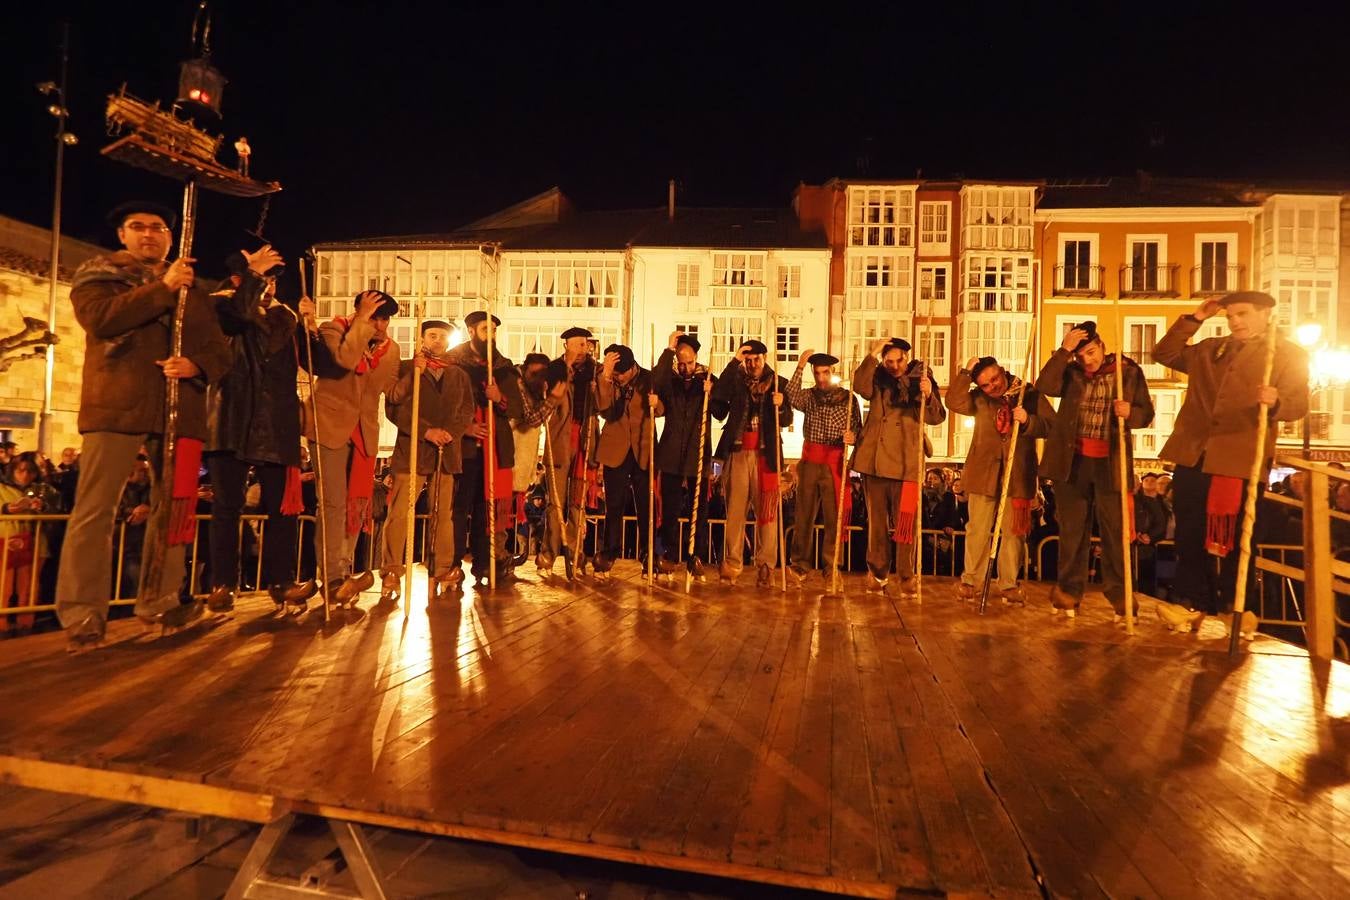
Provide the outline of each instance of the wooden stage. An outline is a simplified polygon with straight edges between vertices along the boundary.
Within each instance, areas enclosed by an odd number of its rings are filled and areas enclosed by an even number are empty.
[[[854,577],[845,598],[822,598],[823,583],[788,594],[696,584],[692,593],[643,586],[631,561],[607,584],[525,580],[456,602],[373,610],[374,595],[333,621],[276,619],[268,600],[244,599],[233,615],[157,640],[131,621],[112,622],[110,646],[68,658],[60,633],[0,642],[0,780],[263,823],[292,812],[763,882],[872,896],[900,893],[1165,897],[1350,896],[1350,669],[1312,663],[1299,649],[1263,637],[1231,661],[1218,622],[1197,637],[1168,634],[1146,606],[1137,637],[1128,639],[1099,595],[1072,621],[1049,615],[1046,586],[1031,583],[1026,609],[992,606],[984,618],[955,598],[954,581],[927,579],[923,605],[868,593]]]

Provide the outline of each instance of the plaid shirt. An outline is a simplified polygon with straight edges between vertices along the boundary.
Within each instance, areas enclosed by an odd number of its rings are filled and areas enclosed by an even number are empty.
[[[841,387],[826,392],[814,387],[807,389],[802,388],[803,369],[798,368],[789,382],[786,391],[788,402],[795,408],[804,414],[803,437],[805,441],[822,444],[841,445],[843,431],[850,430],[857,434],[861,429],[861,416],[859,406],[851,391]]]
[[[1108,426],[1111,402],[1114,394],[1114,375],[1109,372],[1101,371],[1094,377],[1088,375],[1077,417],[1077,437],[1103,440],[1108,438]]]

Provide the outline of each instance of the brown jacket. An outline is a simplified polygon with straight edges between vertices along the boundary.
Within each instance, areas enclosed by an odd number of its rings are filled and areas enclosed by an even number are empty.
[[[1063,398],[1043,448],[1039,475],[1058,483],[1068,480],[1071,474],[1077,446],[1079,410],[1087,384],[1088,377],[1080,364],[1074,361],[1071,353],[1061,347],[1057,349],[1043,367],[1035,383],[1036,388],[1043,396]],[[1127,470],[1133,473],[1132,429],[1145,428],[1154,420],[1154,409],[1145,376],[1137,364],[1125,356],[1122,377],[1124,397],[1131,403],[1131,413],[1126,419],[1126,438]],[[1108,402],[1107,419],[1109,450],[1109,465],[1113,486],[1120,490],[1118,419],[1111,411]],[[1111,381],[1111,399],[1115,399],[1115,375],[1100,374]],[[1117,357],[1113,355],[1107,358],[1108,362]]]
[[[919,409],[919,382],[909,373],[899,377],[900,403],[894,403],[891,389],[878,378],[878,359],[869,353],[862,361],[853,375],[853,390],[869,400],[869,408],[850,468],[861,473],[884,478],[917,482],[921,480],[922,465],[916,450],[920,440]],[[946,419],[946,412],[936,383],[929,375],[932,391],[924,408],[924,423],[937,426]],[[924,441],[925,455],[931,455],[931,448],[925,436]]]
[[[1226,338],[1209,338],[1192,345],[1187,343],[1202,323],[1188,315],[1177,320],[1154,348],[1155,361],[1188,375],[1187,392],[1173,429],[1159,456],[1182,466],[1201,466],[1206,473],[1247,479],[1255,456],[1259,405],[1254,398],[1264,370],[1265,338],[1253,338],[1241,343]],[[1278,389],[1279,401],[1269,414],[1272,420],[1295,421],[1307,413],[1308,387],[1308,358],[1303,348],[1279,337],[1276,346],[1270,383]],[[1273,457],[1277,434],[1273,424],[1267,431],[1264,456],[1267,466]]]
[[[642,471],[646,471],[650,452],[650,435],[651,421],[648,416],[648,395],[651,390],[651,374],[640,366],[629,383],[627,402],[620,405],[623,390],[610,379],[600,376],[597,382],[599,404],[604,423],[597,446],[597,459],[604,466],[617,467],[623,464],[630,449]]]
[[[442,448],[441,473],[458,475],[462,470],[462,438],[475,417],[471,383],[468,374],[456,364],[439,369],[439,379],[428,369],[422,373],[418,401],[418,435],[423,436],[429,428],[440,428],[449,432],[454,439]],[[399,362],[398,377],[386,395],[385,415],[399,430],[390,464],[395,473],[406,473],[409,467],[413,382],[412,377],[413,359]],[[417,467],[419,475],[430,475],[435,469],[436,445],[421,436],[417,448]]]
[[[398,344],[391,341],[375,370],[359,374],[355,371],[376,332],[372,322],[353,319],[346,329],[337,319],[320,325],[319,336],[345,373],[339,378],[320,378],[317,383],[316,402],[319,421],[318,443],[331,449],[345,447],[359,423],[366,453],[373,456],[379,452],[379,397],[392,386],[397,377],[400,359]],[[313,436],[313,423],[307,423],[307,435]]]
[[[1007,436],[999,433],[996,419],[1001,400],[991,399],[973,383],[971,373],[962,367],[955,375],[946,395],[947,406],[953,412],[974,417],[974,428],[962,476],[963,486],[967,493],[997,498],[1000,494],[1003,467],[1012,453]],[[1020,428],[1008,496],[1020,499],[1028,499],[1036,495],[1037,477],[1036,439],[1047,437],[1055,420],[1055,412],[1046,399],[1033,387],[1028,386],[1020,404],[1029,411],[1028,421]]]
[[[162,284],[162,267],[146,266],[125,250],[87,260],[76,273],[70,296],[76,318],[87,334],[78,426],[81,433],[159,434],[165,429],[166,381],[156,362],[171,355],[171,328],[178,293]],[[197,365],[202,375],[179,381],[178,436],[207,439],[206,387],[228,373],[234,359],[230,346],[218,324],[210,296],[196,286],[188,292],[182,335],[182,354]]]

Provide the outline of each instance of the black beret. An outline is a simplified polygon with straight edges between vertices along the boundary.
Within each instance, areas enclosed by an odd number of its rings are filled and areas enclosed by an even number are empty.
[[[523,366],[528,368],[537,365],[543,365],[547,366],[551,361],[549,357],[543,353],[531,352],[526,355],[524,359]]]
[[[588,330],[579,326],[573,326],[563,332],[560,336],[564,341],[573,338],[585,338],[589,339],[593,337],[592,333]]]
[[[432,319],[423,321],[421,324],[420,334],[425,335],[428,330],[435,328],[451,331],[451,327],[446,321]]]
[[[741,345],[741,349],[748,349],[751,354],[762,355],[767,354],[768,350],[767,346],[761,341],[754,339],[744,341]]]
[[[679,336],[676,340],[677,347],[681,345],[689,346],[696,354],[701,349],[701,345],[696,336],[686,333]]]
[[[1224,308],[1237,303],[1249,303],[1256,307],[1273,308],[1276,304],[1275,298],[1268,293],[1257,291],[1242,291],[1224,295],[1218,302],[1220,307]]]
[[[883,350],[883,356],[886,349],[897,348],[908,354],[912,349],[912,345],[906,340],[902,338],[894,338],[893,336]]]
[[[1097,323],[1094,321],[1086,321],[1072,327],[1085,331],[1086,335],[1074,348],[1074,352],[1076,352],[1088,344],[1101,339],[1097,331]]]
[[[177,225],[177,215],[169,206],[153,201],[134,200],[122,203],[110,210],[105,220],[114,229],[120,228],[129,216],[139,213],[159,216],[171,230]]]
[[[605,348],[604,353],[606,356],[612,352],[618,354],[618,359],[615,366],[615,371],[619,373],[624,373],[631,369],[636,363],[633,351],[629,347],[619,344],[612,344]]]
[[[381,304],[371,318],[392,318],[399,315],[399,304],[392,296],[382,291],[374,291],[364,291],[356,295],[354,299],[354,306],[359,305],[360,298],[367,293],[373,293],[379,295],[382,299]]]
[[[229,254],[224,261],[224,265],[227,271],[232,275],[241,275],[246,271],[248,264],[246,259],[241,251],[236,250]]]
[[[482,310],[474,310],[466,315],[464,320],[466,327],[472,328],[487,319],[487,313]],[[501,326],[501,321],[497,316],[493,315],[492,319],[494,326]]]
[[[839,361],[837,357],[826,353],[815,353],[808,358],[808,364],[814,367],[821,366],[831,366],[836,365]]]
[[[972,380],[976,380],[981,372],[985,369],[991,366],[997,367],[999,365],[995,357],[990,356],[986,356],[978,359],[971,371]]]

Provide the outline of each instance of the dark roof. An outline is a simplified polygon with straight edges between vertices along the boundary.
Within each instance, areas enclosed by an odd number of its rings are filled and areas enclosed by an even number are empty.
[[[51,266],[49,258],[40,258],[11,249],[0,247],[0,268],[22,273],[47,280],[50,275]],[[59,283],[69,283],[73,276],[74,270],[64,265],[59,265],[57,279]]]
[[[669,220],[666,207],[644,209],[573,212],[556,222],[501,228],[466,227],[449,232],[394,236],[378,236],[315,245],[319,250],[413,247],[442,248],[496,245],[506,251],[621,251],[630,246],[768,249],[773,248],[829,248],[824,232],[801,230],[791,209],[717,208],[677,208],[674,221]]]
[[[1252,186],[1210,180],[1139,175],[1135,176],[1054,180],[1046,183],[1038,203],[1038,209],[1160,207],[1240,207],[1260,204],[1261,198],[1251,194]]]
[[[656,221],[647,226],[632,241],[633,245],[653,247],[698,247],[764,249],[829,249],[828,241],[823,231],[806,231],[801,228],[794,212],[789,209],[717,208],[677,208],[674,219],[670,220],[663,209]]]

